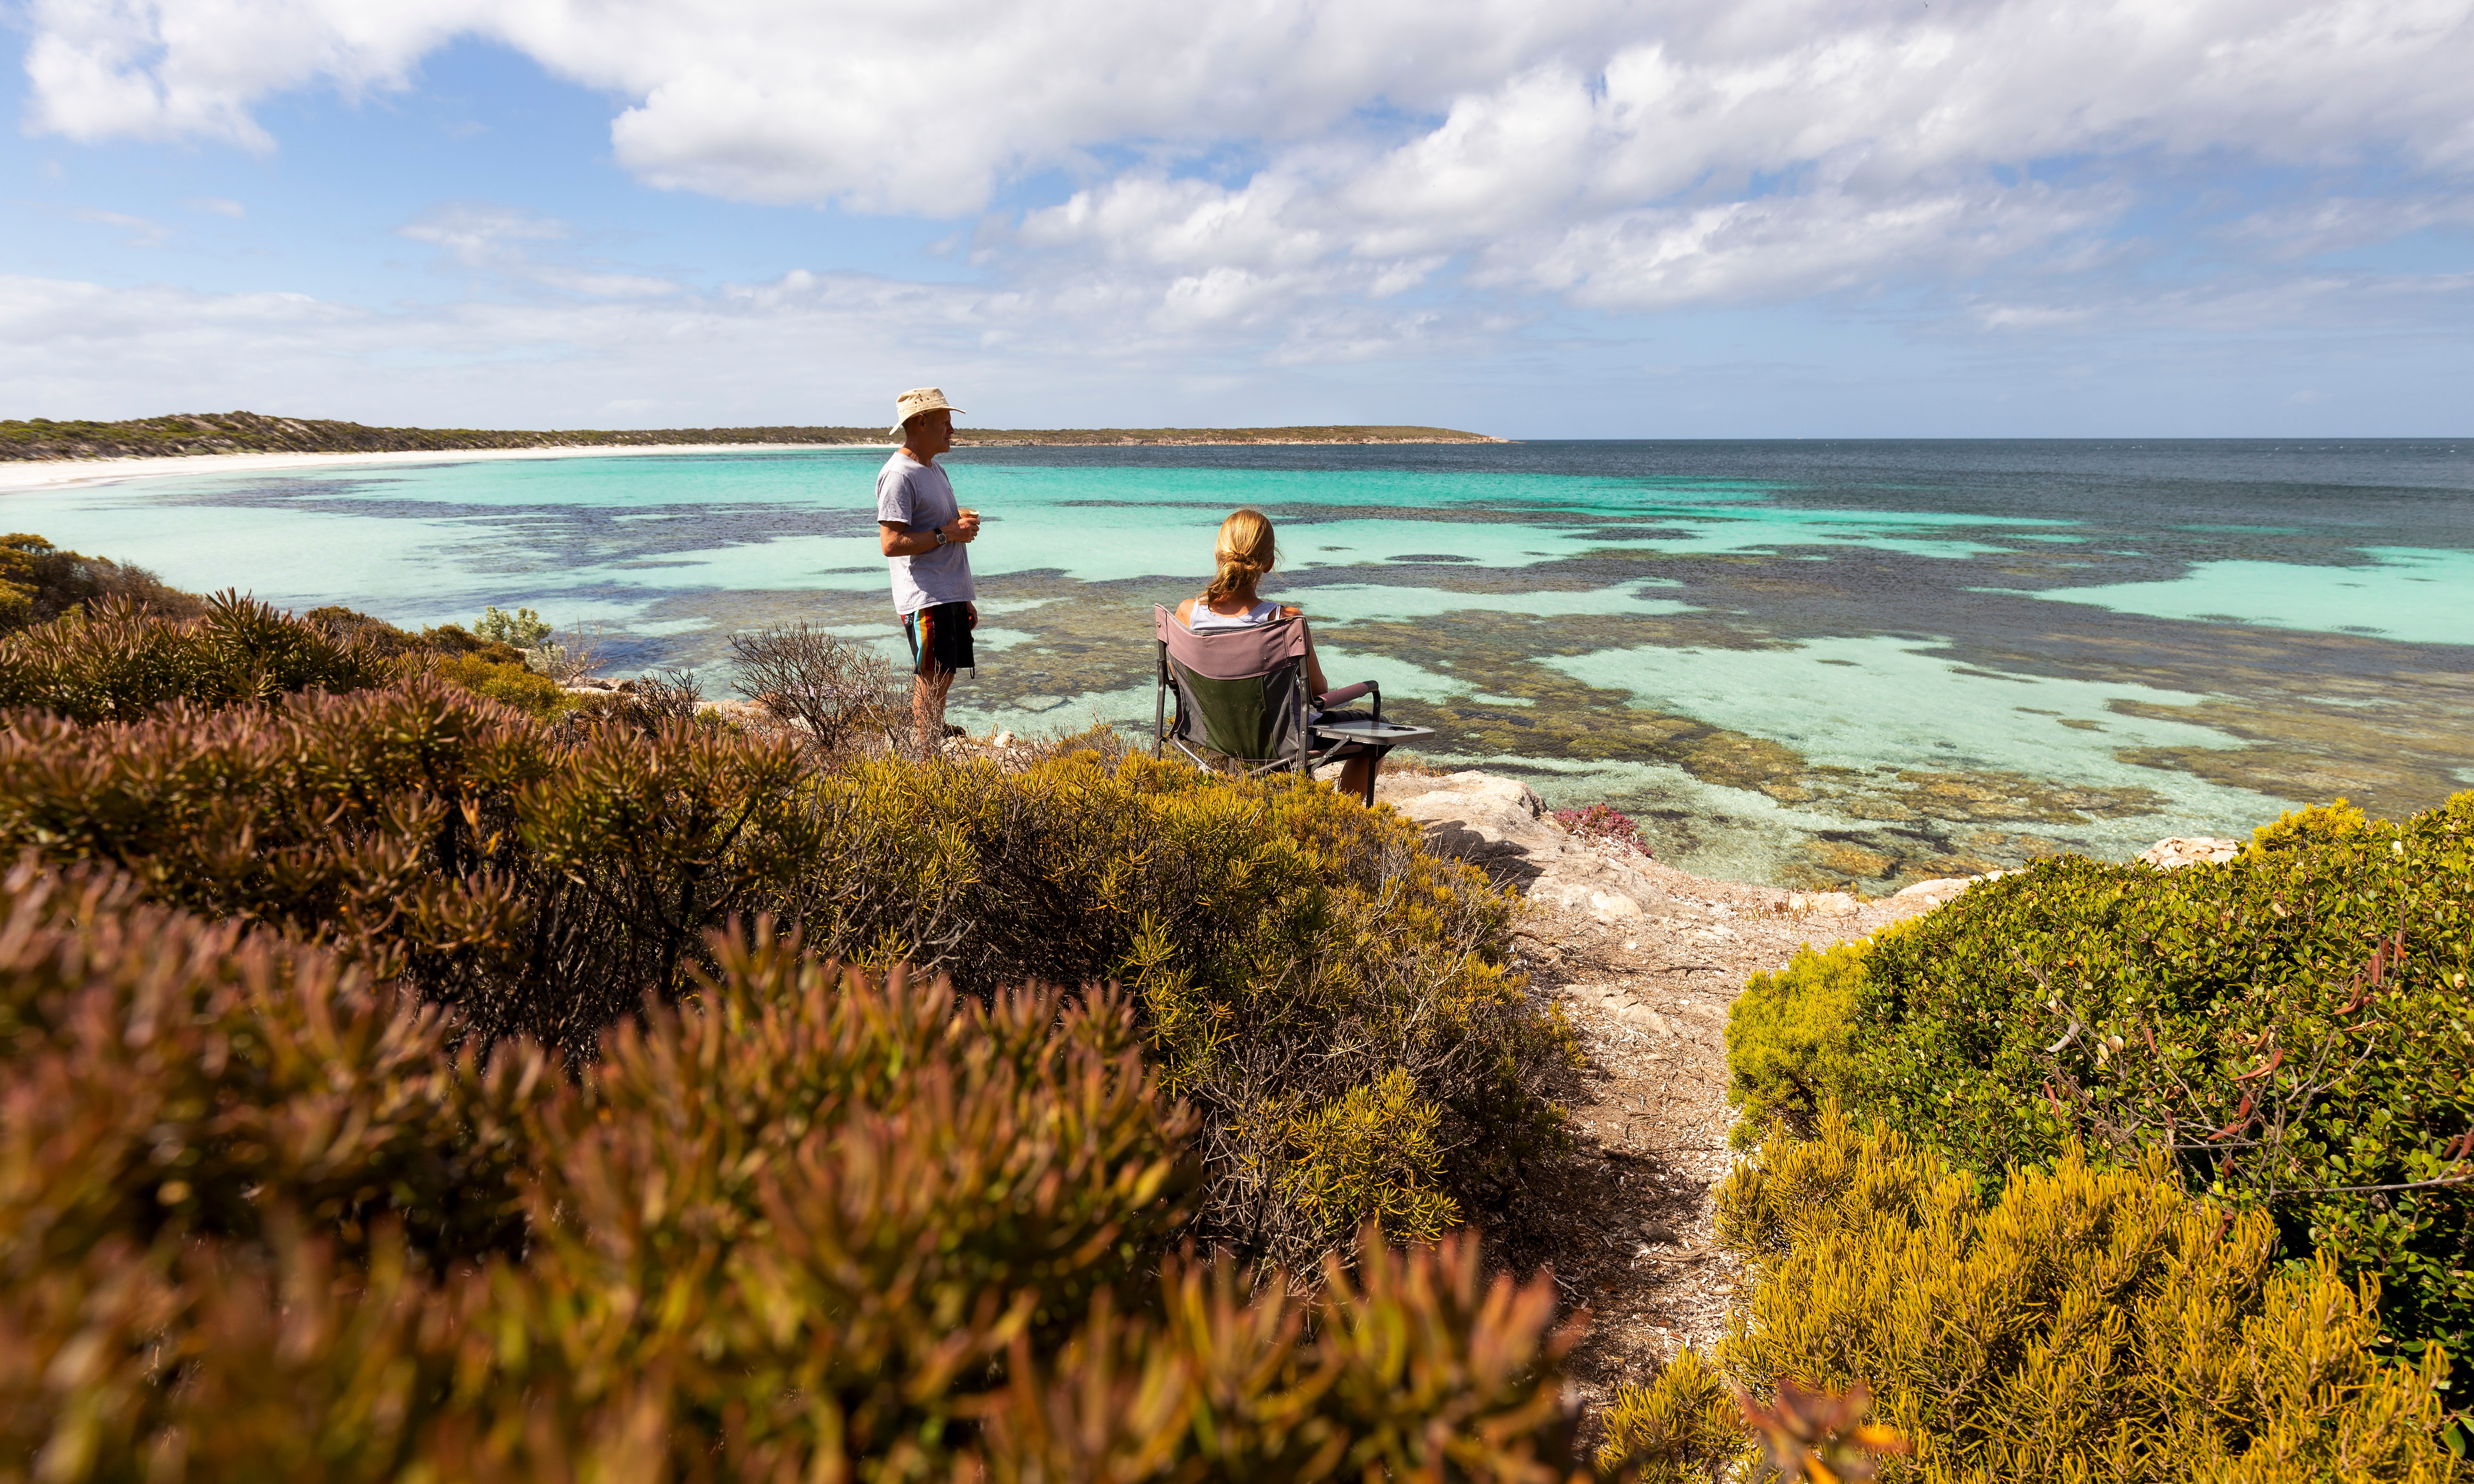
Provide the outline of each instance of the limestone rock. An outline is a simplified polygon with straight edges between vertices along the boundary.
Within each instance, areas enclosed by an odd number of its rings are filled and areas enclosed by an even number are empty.
[[[1937,905],[1945,904],[1962,893],[1979,878],[1968,877],[1935,878],[1912,883],[1897,892],[1891,899],[1895,902],[1922,902]]]
[[[2195,864],[2226,862],[2235,859],[2243,850],[2242,843],[2235,840],[2208,837],[2171,837],[2160,841],[2139,854],[2138,859],[2161,870],[2172,870]]]
[[[1852,895],[1844,892],[1825,892],[1812,894],[1793,894],[1786,899],[1789,913],[1839,917],[1856,915],[1860,905]]]
[[[1377,800],[1428,826],[1427,840],[1434,850],[1475,865],[1496,882],[1520,888],[1533,900],[1613,923],[1631,922],[1660,912],[1664,894],[1645,875],[1577,840],[1552,822],[1540,796],[1519,780],[1471,770],[1440,778],[1416,775],[1385,775],[1378,780]]]

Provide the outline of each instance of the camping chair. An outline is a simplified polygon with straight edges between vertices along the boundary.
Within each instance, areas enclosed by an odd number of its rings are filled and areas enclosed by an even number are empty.
[[[1282,618],[1258,626],[1193,632],[1165,608],[1154,607],[1156,641],[1154,756],[1172,744],[1199,765],[1209,766],[1195,747],[1206,748],[1237,761],[1249,778],[1287,768],[1308,778],[1318,766],[1369,755],[1378,760],[1403,738],[1432,734],[1430,730],[1382,721],[1379,683],[1370,681],[1310,697],[1305,678],[1306,632],[1302,618]],[[1316,723],[1312,713],[1363,696],[1373,698],[1372,721]],[[1168,716],[1167,701],[1172,688],[1177,697],[1174,724]],[[1372,768],[1363,802],[1372,803]]]

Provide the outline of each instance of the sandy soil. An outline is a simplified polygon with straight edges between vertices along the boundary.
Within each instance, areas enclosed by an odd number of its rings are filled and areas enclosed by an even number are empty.
[[[277,452],[0,462],[0,493],[28,490],[113,483],[126,480],[179,475],[210,475],[376,464],[409,464],[778,451],[829,446],[837,450],[886,452],[895,445],[887,444],[788,444],[761,443],[621,445],[492,449],[400,450],[343,453]]]

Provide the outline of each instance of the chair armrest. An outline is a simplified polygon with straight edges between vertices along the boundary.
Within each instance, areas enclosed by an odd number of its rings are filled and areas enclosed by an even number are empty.
[[[1317,698],[1317,705],[1327,707],[1357,699],[1370,693],[1377,688],[1377,682],[1364,682],[1334,689]]]

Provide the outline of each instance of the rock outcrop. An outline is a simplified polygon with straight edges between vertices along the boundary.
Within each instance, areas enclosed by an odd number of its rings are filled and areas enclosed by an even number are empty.
[[[1378,779],[1377,800],[1426,825],[1427,841],[1437,851],[1475,864],[1498,883],[1519,887],[1533,902],[1587,915],[1611,925],[1662,913],[1667,893],[1644,871],[1647,859],[1619,845],[1601,846],[1573,836],[1553,822],[1536,792],[1516,779],[1469,770],[1443,777],[1393,774]]]
[[[2244,848],[2242,843],[2235,840],[2210,837],[2171,837],[2160,841],[2139,854],[2138,859],[2161,870],[2172,870],[2197,864],[2227,862],[2240,855]]]

